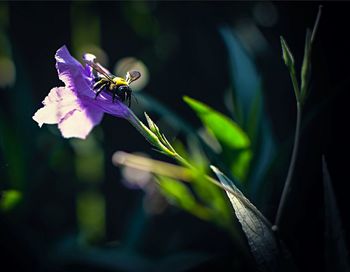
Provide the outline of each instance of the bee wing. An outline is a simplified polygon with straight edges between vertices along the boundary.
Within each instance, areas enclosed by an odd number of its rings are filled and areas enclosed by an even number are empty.
[[[137,71],[128,71],[126,74],[126,78],[125,78],[128,83],[130,83],[136,80],[141,77],[141,73]]]
[[[112,82],[113,82],[113,78],[109,75],[106,69],[98,63],[96,63],[93,61],[94,59],[87,58],[83,58],[85,63],[89,65],[91,67],[96,71],[104,76],[109,80]]]

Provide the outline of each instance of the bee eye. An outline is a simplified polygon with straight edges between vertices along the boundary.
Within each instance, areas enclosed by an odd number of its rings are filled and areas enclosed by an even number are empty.
[[[119,86],[119,90],[125,92],[131,89],[127,86],[122,85],[124,86]]]

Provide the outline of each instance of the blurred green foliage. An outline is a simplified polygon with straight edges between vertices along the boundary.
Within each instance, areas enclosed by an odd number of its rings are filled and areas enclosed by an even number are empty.
[[[3,211],[9,211],[15,207],[19,202],[21,200],[22,196],[20,192],[15,190],[6,190],[8,191],[3,191],[1,196],[0,203],[0,209]]]
[[[95,191],[86,191],[78,194],[77,199],[77,220],[80,232],[82,236],[82,240],[91,243],[101,241],[105,236],[105,202],[104,198],[102,194]]]
[[[162,193],[168,198],[170,202],[198,217],[205,220],[210,220],[210,210],[203,206],[198,203],[188,187],[184,184],[179,181],[169,178],[162,176],[157,177],[158,183]]]
[[[210,163],[216,165],[260,208],[260,204],[271,208],[285,169],[288,148],[280,150],[281,145],[288,146],[291,133],[292,97],[288,96],[290,85],[281,60],[278,37],[282,28],[290,32],[290,40],[296,42],[299,26],[303,27],[315,5],[287,7],[280,3],[270,3],[279,15],[278,25],[263,27],[256,18],[258,5],[263,5],[268,15],[268,7],[261,3],[218,3],[137,2],[100,3],[96,1],[72,2],[48,4],[44,3],[0,2],[0,186],[1,194],[0,235],[4,252],[1,259],[4,267],[9,264],[16,270],[37,271],[153,271],[254,271],[252,259],[244,246],[241,229],[235,222],[233,210],[224,192],[204,179]],[[174,205],[161,209],[162,213],[151,213],[144,208],[145,201],[151,202],[153,195],[124,187],[125,176],[111,164],[111,156],[116,150],[141,151],[163,160],[163,156],[152,151],[139,134],[125,122],[106,115],[100,128],[96,128],[86,141],[62,139],[56,127],[47,125],[39,129],[31,117],[51,88],[62,84],[57,78],[54,63],[55,50],[64,44],[70,47],[79,61],[83,52],[88,51],[95,54],[100,62],[112,69],[120,58],[131,57],[141,61],[149,69],[149,81],[142,92],[135,94],[139,101],[132,104],[132,109],[139,115],[145,110],[159,116],[158,125],[181,155],[197,167],[196,180],[190,184],[162,177],[157,177],[160,191]],[[266,47],[258,52],[251,49],[251,39],[258,36],[251,29],[242,27],[247,19],[264,39]],[[303,175],[297,176],[311,183],[315,170],[304,159]],[[303,248],[295,247],[307,256],[318,247],[319,239],[314,239]],[[286,229],[297,243],[303,244],[292,222]],[[214,141],[214,149],[199,131],[204,126]],[[298,221],[304,228],[305,218],[312,217],[304,207],[297,212],[304,211],[303,218]],[[199,118],[199,120],[181,99],[185,95],[198,98],[201,102],[187,97],[186,101]],[[317,253],[310,263],[314,265],[323,253]],[[306,142],[317,144],[320,137],[314,137]],[[296,14],[300,20],[291,24]],[[305,188],[308,200],[311,192]],[[253,39],[254,46],[262,45]]]

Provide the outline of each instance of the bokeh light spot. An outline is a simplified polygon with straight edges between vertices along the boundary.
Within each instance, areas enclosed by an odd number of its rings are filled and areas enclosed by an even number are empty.
[[[253,11],[253,15],[256,22],[260,25],[264,27],[271,27],[275,25],[277,23],[278,19],[278,12],[275,6],[270,2],[259,2],[254,6]]]
[[[127,166],[122,168],[122,173],[124,185],[129,188],[142,188],[144,189],[151,180],[152,176],[150,172],[145,171],[130,167]],[[140,156],[144,157],[149,158],[148,154],[142,153],[136,153],[134,154]]]
[[[144,63],[140,60],[137,59],[133,57],[127,57],[120,59],[115,65],[114,70],[113,70],[115,75],[122,77],[124,77],[128,71],[130,71],[135,70],[140,72],[141,73],[141,77],[135,81],[131,83],[132,90],[135,91],[139,91],[143,89],[147,84],[149,80],[149,73],[148,69]]]
[[[102,66],[107,67],[109,62],[108,56],[104,50],[98,46],[91,44],[86,44],[80,47],[79,46],[78,52],[79,60],[81,60],[81,57],[86,53],[90,53],[96,56],[96,62],[100,63]]]

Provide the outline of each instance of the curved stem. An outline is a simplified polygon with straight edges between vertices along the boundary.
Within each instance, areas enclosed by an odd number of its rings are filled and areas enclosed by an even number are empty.
[[[276,229],[277,230],[282,216],[283,210],[287,200],[288,194],[290,190],[291,183],[295,166],[296,159],[298,151],[301,123],[302,107],[300,103],[301,102],[297,102],[297,116],[295,134],[294,143],[291,160],[288,171],[282,194],[279,204],[275,221],[274,229]]]
[[[175,153],[171,150],[169,150],[151,130],[139,120],[139,119],[130,109],[129,113],[125,119],[127,119],[148,142],[155,147],[159,149],[159,151],[171,157],[175,155]]]
[[[176,160],[185,167],[195,170],[195,167],[180,155],[172,148],[170,148],[174,151],[171,151],[162,144],[159,140],[137,117],[137,116],[130,111],[129,115],[126,119],[153,145],[170,157]],[[203,176],[210,182],[215,185],[236,197],[238,199],[257,216],[270,227],[271,223],[255,208],[255,206],[250,203],[244,196],[232,189],[227,186],[225,186],[218,181],[211,177],[207,175]]]
[[[295,71],[294,67],[290,70],[290,74],[293,86],[293,90],[294,90],[297,101],[300,101],[300,92],[298,82]]]
[[[213,178],[208,175],[204,175],[205,179],[207,180],[221,189],[231,194],[241,201],[245,206],[245,207],[250,209],[256,216],[260,218],[261,221],[265,223],[268,227],[271,227],[271,223],[269,221],[254,205],[250,203],[251,202],[239,193],[229,187],[224,185],[220,182]],[[187,167],[191,169],[195,169],[195,167],[193,166],[186,160],[176,153],[176,157],[175,155],[174,157],[178,162]]]

